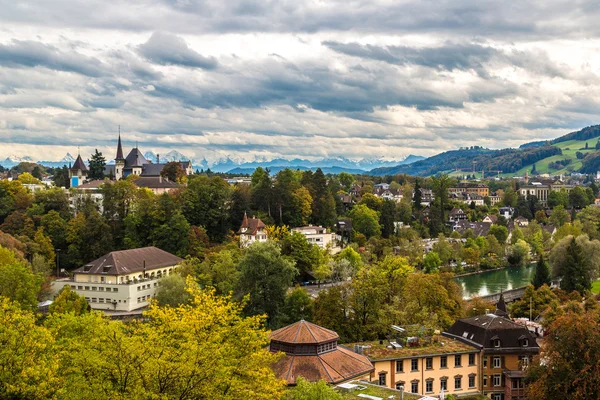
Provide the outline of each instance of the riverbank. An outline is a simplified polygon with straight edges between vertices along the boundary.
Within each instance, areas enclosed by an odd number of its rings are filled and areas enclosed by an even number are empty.
[[[455,277],[452,279],[461,287],[464,298],[469,298],[473,296],[483,297],[504,291],[524,287],[531,283],[534,277],[536,268],[536,264],[530,264],[526,267],[511,267],[487,270]]]

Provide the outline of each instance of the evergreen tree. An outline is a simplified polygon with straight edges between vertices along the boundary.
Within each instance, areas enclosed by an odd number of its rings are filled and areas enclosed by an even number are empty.
[[[532,164],[531,175],[537,175],[537,173],[538,173],[536,168],[536,164],[534,162],[533,166]]]
[[[545,284],[550,286],[551,282],[550,270],[547,262],[543,254],[540,254],[538,262],[536,267],[536,271],[532,283],[537,290],[539,288]]]
[[[583,295],[587,290],[591,289],[591,281],[586,262],[582,254],[582,250],[576,242],[574,237],[572,237],[566,252],[564,265],[562,267],[562,280],[560,286],[562,289],[568,292],[576,291]]]
[[[89,160],[89,166],[88,179],[93,180],[100,180],[104,179],[104,172],[106,164],[106,160],[102,153],[95,149],[95,152]]]
[[[422,195],[420,190],[421,188],[419,181],[419,179],[416,179],[415,182],[413,200],[413,206],[414,210],[418,210],[417,211],[421,209],[421,205]]]
[[[596,144],[595,147],[596,150],[600,150],[600,139],[599,139]]]

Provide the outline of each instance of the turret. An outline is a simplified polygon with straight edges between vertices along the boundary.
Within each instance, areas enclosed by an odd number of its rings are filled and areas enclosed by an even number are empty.
[[[123,171],[125,167],[125,159],[123,155],[121,140],[120,131],[120,125],[119,127],[119,132],[117,152],[115,159],[115,180],[119,180],[123,178]]]

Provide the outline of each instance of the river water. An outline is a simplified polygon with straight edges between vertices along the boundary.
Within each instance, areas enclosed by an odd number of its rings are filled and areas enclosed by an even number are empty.
[[[484,296],[497,293],[501,291],[527,286],[533,279],[537,265],[533,264],[526,267],[518,268],[508,268],[500,270],[496,270],[488,271],[477,274],[468,275],[454,278],[463,291],[463,297],[468,298],[474,295],[480,296]]]

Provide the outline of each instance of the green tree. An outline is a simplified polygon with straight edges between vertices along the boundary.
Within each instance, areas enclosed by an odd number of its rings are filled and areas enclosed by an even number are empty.
[[[570,217],[568,212],[564,209],[563,205],[557,205],[553,210],[551,216],[550,214],[549,222],[553,225],[557,227],[557,228],[562,226],[569,221]]]
[[[13,252],[0,246],[0,295],[19,304],[22,309],[27,309],[31,310],[37,308],[37,295],[40,289],[42,278],[34,274],[26,264],[18,259]]]
[[[489,235],[493,235],[498,241],[500,243],[506,243],[506,242],[508,238],[508,230],[506,227],[499,225],[493,224],[490,228],[488,232]]]
[[[507,260],[510,265],[516,267],[523,267],[527,265],[530,258],[529,254],[530,250],[528,243],[523,240],[519,240],[509,248],[507,252]]]
[[[302,319],[309,321],[312,321],[313,317],[313,300],[305,289],[300,287],[295,287],[292,291],[287,294],[281,312],[280,322],[282,326],[288,325],[296,322]]]
[[[181,162],[177,161],[172,161],[174,162],[169,162],[165,165],[160,173],[162,177],[167,179],[172,182],[181,183],[185,183],[187,180],[187,175],[185,171],[182,166]]]
[[[589,205],[589,200],[587,195],[584,189],[580,186],[576,186],[570,191],[568,195],[569,201],[569,205],[574,208],[583,208]]]
[[[569,205],[569,196],[565,190],[561,189],[560,191],[551,191],[548,195],[548,206],[553,209],[561,204],[566,209]]]
[[[394,221],[396,220],[395,216],[396,212],[396,203],[391,200],[384,200],[381,208],[379,221],[380,223],[382,235],[383,238],[388,238],[394,234],[395,228]]]
[[[438,254],[434,251],[430,251],[424,258],[423,262],[424,272],[429,273],[431,273],[436,272],[441,264],[441,260]]]
[[[381,235],[381,228],[379,222],[379,217],[376,211],[372,210],[365,205],[358,204],[348,214],[352,221],[353,228],[356,232],[364,234],[368,238]]]
[[[536,289],[540,288],[543,284],[550,286],[551,282],[551,275],[549,266],[543,254],[540,254],[539,257],[536,268],[536,271],[532,283]]]
[[[184,258],[188,253],[189,247],[189,241],[190,225],[182,214],[178,211],[173,216],[169,218],[167,222],[161,225],[154,230],[153,235],[154,245],[159,248],[166,251],[177,255]]]
[[[49,312],[52,314],[62,314],[71,313],[77,316],[78,315],[89,313],[91,309],[87,301],[83,296],[79,296],[76,292],[72,291],[70,285],[65,285],[60,291],[58,295],[49,307]]]
[[[413,209],[418,211],[419,210],[420,210],[422,206],[421,205],[422,197],[421,188],[420,184],[419,179],[415,179],[414,191],[413,198]]]
[[[172,307],[176,307],[185,304],[189,304],[192,299],[186,285],[186,279],[180,273],[173,273],[163,277],[158,281],[159,285],[155,296],[158,303],[161,307],[167,305]]]
[[[280,241],[282,255],[287,256],[291,259],[298,270],[301,278],[305,277],[307,273],[312,272],[323,262],[323,256],[318,246],[309,243],[305,235],[301,233],[293,231],[290,235],[286,235],[284,239]]]
[[[215,288],[218,294],[226,295],[234,291],[239,279],[239,272],[236,267],[239,261],[239,251],[229,250],[223,250],[219,252],[211,254],[202,262],[198,266],[196,270],[198,282],[203,286],[211,286]],[[193,260],[185,261],[192,262]]]
[[[584,256],[582,247],[573,236],[568,236],[560,241],[554,248],[551,253],[551,261],[553,265],[553,275],[562,277],[560,288],[568,292],[576,291],[583,295],[591,289],[591,280],[592,274],[597,267],[596,265],[592,265],[589,259]],[[564,254],[559,254],[559,252],[564,252]]]
[[[345,172],[341,172],[338,176],[338,179],[346,191],[350,190],[351,187],[354,182],[354,176],[350,174]]]
[[[352,268],[352,276],[362,267],[363,263],[362,259],[359,253],[352,247],[348,246],[336,255],[336,260],[347,260]]]
[[[106,160],[102,153],[95,149],[95,153],[92,156],[88,161],[89,165],[88,178],[90,180],[101,180],[105,177],[104,173],[106,165]]]
[[[68,254],[72,263],[78,267],[97,258],[109,252],[112,248],[112,236],[110,232],[110,228],[100,214],[94,212],[87,216],[82,213],[80,213],[68,223],[67,231]]]
[[[342,400],[343,398],[341,394],[334,388],[328,385],[325,381],[321,380],[317,382],[310,382],[301,377],[296,380],[296,387],[288,391],[284,400]]]
[[[245,295],[249,293],[249,299],[246,309],[249,315],[267,314],[269,323],[274,322],[280,311],[285,301],[285,296],[287,291],[298,271],[292,262],[281,255],[281,250],[274,242],[254,242],[246,251],[238,266],[240,277],[238,285],[238,291]]]

